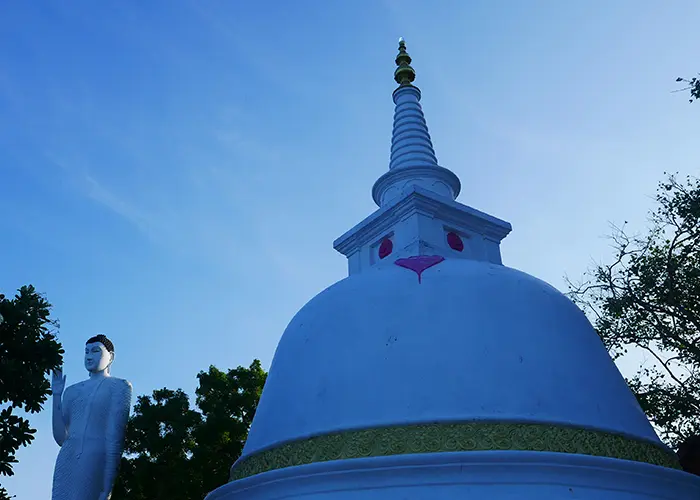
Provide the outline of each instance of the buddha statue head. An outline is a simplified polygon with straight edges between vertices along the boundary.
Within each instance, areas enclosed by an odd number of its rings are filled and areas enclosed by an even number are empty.
[[[85,347],[85,366],[90,374],[95,374],[103,372],[109,374],[110,367],[114,359],[114,345],[105,335],[99,334],[87,340]]]

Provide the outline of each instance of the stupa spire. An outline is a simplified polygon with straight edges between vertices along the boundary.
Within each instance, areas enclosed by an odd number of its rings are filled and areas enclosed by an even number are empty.
[[[419,88],[413,85],[416,75],[415,71],[410,64],[412,60],[406,49],[406,42],[400,37],[399,44],[399,53],[395,60],[397,67],[394,73],[394,79],[400,86],[393,92],[393,100],[396,106],[394,116],[393,132],[392,136],[390,169],[419,165],[434,166],[438,164],[420,102],[421,94]]]
[[[404,39],[400,38],[394,78],[399,85],[392,94],[395,107],[389,169],[375,184],[372,197],[379,206],[384,206],[403,194],[413,186],[420,186],[455,200],[460,190],[460,182],[456,175],[450,171],[439,166],[420,102],[421,90],[413,84],[417,74],[411,65],[412,59],[408,53]]]

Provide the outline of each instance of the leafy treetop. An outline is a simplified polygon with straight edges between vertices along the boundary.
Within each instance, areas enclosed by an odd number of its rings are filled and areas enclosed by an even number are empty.
[[[248,368],[240,367],[225,372],[211,366],[208,371],[199,373],[196,394],[196,408],[192,408],[187,394],[180,390],[161,389],[154,391],[152,396],[139,396],[127,428],[125,452],[112,500],[189,500],[200,498],[228,481],[230,467],[241,454],[266,377],[259,361],[255,360]]]
[[[631,350],[645,352],[648,359],[628,381],[640,404],[663,439],[673,446],[687,438],[700,432],[700,180],[692,177],[681,183],[672,175],[658,186],[657,209],[650,214],[650,227],[644,235],[630,235],[624,227],[615,229],[612,238],[615,256],[611,263],[598,265],[589,271],[581,284],[569,283],[571,297],[593,316],[595,328],[615,360]]]
[[[18,449],[31,443],[36,432],[27,419],[14,413],[18,409],[28,413],[35,413],[39,412],[50,393],[50,384],[46,376],[50,370],[59,367],[62,363],[63,350],[55,335],[55,330],[58,326],[57,322],[50,319],[51,304],[35,290],[33,286],[23,286],[11,300],[0,293],[0,377],[0,405],[5,406],[0,413],[0,475],[13,476],[13,464],[17,462],[15,454]],[[0,486],[0,500],[10,498],[8,492]]]

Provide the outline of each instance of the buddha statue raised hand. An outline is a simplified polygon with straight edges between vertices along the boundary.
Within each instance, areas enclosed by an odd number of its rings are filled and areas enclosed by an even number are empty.
[[[125,430],[129,415],[133,387],[128,381],[110,376],[110,370],[114,357],[114,345],[105,335],[98,335],[85,342],[85,366],[89,373],[88,379],[65,388],[66,379],[61,369],[54,371],[52,379],[53,407],[53,437],[61,448],[56,461],[53,479],[52,500],[109,500],[123,450]]]

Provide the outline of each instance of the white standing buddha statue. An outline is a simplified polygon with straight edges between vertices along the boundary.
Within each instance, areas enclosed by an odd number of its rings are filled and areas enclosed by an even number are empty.
[[[85,366],[89,373],[89,379],[70,386],[64,391],[66,378],[61,369],[54,372],[52,382],[53,404],[53,437],[61,448],[55,464],[52,493],[52,500],[108,500],[116,477],[124,443],[125,430],[129,415],[132,395],[132,386],[128,381],[110,376],[110,368],[114,360],[114,345],[105,335],[97,335],[87,340],[85,348]]]

